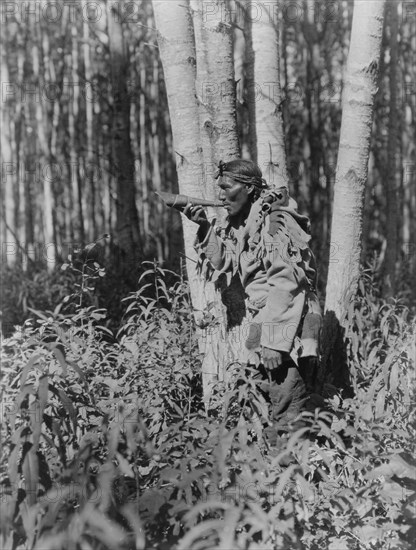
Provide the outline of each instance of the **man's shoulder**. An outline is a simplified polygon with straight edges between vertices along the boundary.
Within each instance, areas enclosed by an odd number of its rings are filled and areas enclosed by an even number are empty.
[[[290,198],[286,188],[269,192],[261,198],[262,204],[261,208],[264,218],[264,228],[270,237],[279,238],[284,237],[304,248],[310,240],[310,225],[309,218],[301,214],[297,211],[297,205],[295,201]]]
[[[263,231],[272,236],[276,236],[284,234],[288,236],[293,235],[304,242],[308,242],[310,238],[310,225],[309,218],[301,214],[297,211],[297,202],[290,198],[286,188],[282,188],[277,190],[269,190],[264,193],[253,203],[246,225],[249,234]]]

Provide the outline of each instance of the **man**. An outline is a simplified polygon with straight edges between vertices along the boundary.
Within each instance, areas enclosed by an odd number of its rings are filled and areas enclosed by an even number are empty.
[[[316,273],[313,255],[308,245],[310,238],[307,218],[298,214],[291,204],[286,189],[269,190],[258,166],[251,161],[236,160],[226,163],[220,162],[216,177],[219,181],[219,198],[223,203],[228,213],[225,226],[219,226],[214,219],[210,224],[202,207],[188,204],[183,213],[199,225],[197,248],[201,262],[201,270],[208,279],[215,279],[220,273],[239,274],[246,296],[246,308],[249,313],[249,327],[245,344],[248,362],[257,365],[259,372],[267,381],[265,385],[272,407],[272,419],[274,428],[269,436],[272,444],[278,431],[287,429],[289,424],[304,407],[311,389],[312,369],[318,355],[318,339],[321,321],[320,309],[315,289]]]

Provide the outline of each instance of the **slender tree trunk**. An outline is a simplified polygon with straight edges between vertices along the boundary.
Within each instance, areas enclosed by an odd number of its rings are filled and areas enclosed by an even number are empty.
[[[324,230],[329,225],[329,221],[325,222],[326,212],[321,183],[321,176],[325,168],[325,153],[322,141],[323,130],[322,125],[321,107],[330,108],[324,104],[330,101],[329,94],[321,84],[322,74],[326,71],[320,51],[320,42],[325,39],[323,30],[318,36],[315,9],[317,4],[312,0],[305,0],[304,5],[304,13],[303,28],[306,45],[306,75],[305,98],[307,117],[307,129],[306,133],[309,151],[309,156],[307,160],[308,174],[307,172],[309,201],[308,212],[315,212],[321,211],[321,215],[315,218],[313,226],[314,233],[323,236]],[[322,239],[322,243],[328,244],[328,239]]]
[[[255,71],[255,53],[253,48],[252,23],[250,19],[251,15],[251,11],[250,4],[244,4],[242,7],[244,15],[244,32],[246,43],[246,63],[245,67],[246,71],[246,79],[245,100],[248,111],[248,145],[250,153],[250,157],[252,161],[258,163],[256,126],[256,108],[255,103],[257,100],[257,87]]]
[[[12,265],[15,263],[17,250],[17,243],[15,243],[14,210],[14,194],[13,190],[16,185],[17,166],[13,159],[11,123],[10,115],[13,111],[12,107],[14,102],[12,97],[6,96],[0,104],[1,120],[1,127],[0,138],[2,163],[1,168],[1,206],[2,210],[1,231],[1,251],[3,262]],[[0,37],[1,55],[1,77],[3,82],[10,83],[9,73],[4,44],[4,38],[7,32],[5,28]]]
[[[410,261],[410,280],[415,280],[416,276],[416,217],[414,214],[416,210],[416,163],[414,153],[411,144],[416,142],[416,119],[414,95],[414,84],[416,80],[416,71],[413,63],[410,61],[413,72],[413,77],[411,81],[411,87],[407,102],[410,104],[410,108],[406,114],[410,122],[409,127],[414,131],[410,132],[410,138],[408,141],[407,153],[410,157],[406,157],[404,178],[403,178],[409,194],[407,213],[408,224],[410,239],[406,241],[406,254]],[[411,47],[409,55],[412,60],[412,53],[416,48],[416,35],[414,32],[410,40]],[[413,285],[413,300],[416,301],[416,285]]]
[[[81,152],[79,145],[78,148],[78,156],[86,159],[86,169],[84,175],[85,180],[84,189],[84,194],[90,199],[88,204],[89,216],[92,228],[92,237],[97,238],[96,209],[96,196],[94,166],[94,112],[93,114],[94,104],[91,98],[92,94],[86,94],[85,109],[86,135],[85,152]],[[85,81],[89,87],[91,87],[93,70],[91,60],[90,31],[88,22],[85,17],[83,20],[83,44],[82,49],[84,65]],[[79,183],[78,188],[78,194],[81,199],[83,188]],[[78,49],[77,40],[74,46],[74,54]],[[82,212],[82,202],[80,202],[81,214]],[[88,4],[84,1],[84,7]],[[80,157],[77,161],[79,165]]]
[[[25,112],[26,126],[33,130],[25,135],[26,142],[25,147],[25,157],[24,164],[26,168],[23,184],[24,186],[24,197],[25,211],[24,218],[25,240],[26,259],[31,256],[33,260],[34,242],[34,238],[33,215],[34,211],[32,198],[35,194],[39,160],[37,153],[36,118],[36,108],[39,102],[35,101],[30,101],[25,107]],[[32,30],[31,35],[31,49],[32,55],[31,80],[35,90],[40,90],[42,82],[40,75],[40,63],[39,46],[41,34],[35,26]],[[26,62],[30,63],[29,58]]]
[[[163,67],[172,127],[173,142],[176,158],[176,166],[180,192],[192,196],[199,196],[202,177],[202,161],[199,132],[198,108],[195,91],[196,63],[196,55],[193,37],[192,24],[188,7],[188,2],[184,0],[171,0],[167,3],[163,0],[153,0],[153,6],[158,36],[159,49]],[[204,301],[202,286],[196,271],[197,256],[193,246],[196,234],[196,226],[186,218],[182,217],[183,225],[185,252],[187,259],[186,263],[193,306],[197,310],[203,311]]]
[[[206,66],[208,81],[203,84],[200,93],[200,100],[207,104],[211,117],[211,140],[213,149],[214,163],[217,164],[219,160],[228,161],[240,157],[240,149],[237,131],[236,110],[236,93],[234,73],[233,46],[232,29],[230,23],[231,18],[226,0],[201,0],[202,14],[202,35],[203,43],[197,45],[198,48],[203,47],[205,51]]]
[[[409,281],[416,280],[416,223],[415,219],[416,203],[416,164],[414,156],[414,143],[416,140],[416,121],[410,105],[414,98],[410,97],[408,103],[403,111],[403,127],[407,128],[411,131],[403,132],[402,137],[403,158],[402,167],[403,195],[403,200],[401,214],[401,230],[402,256],[408,273]],[[416,285],[412,284],[411,302],[416,302]],[[413,45],[416,49],[416,36]]]
[[[68,125],[69,141],[70,145],[69,149],[71,172],[71,188],[69,192],[72,196],[72,202],[74,207],[72,215],[77,228],[81,246],[85,246],[84,212],[81,198],[82,194],[80,168],[81,158],[79,152],[79,136],[77,130],[78,108],[79,110],[78,99],[78,87],[74,86],[72,93],[72,100],[68,105]],[[70,60],[72,72],[71,80],[76,83],[79,77],[78,60],[78,43],[77,30],[74,25],[71,29],[72,49]]]
[[[152,71],[152,81],[149,92],[153,103],[153,107],[150,112],[151,138],[152,168],[152,173],[151,178],[153,185],[153,189],[157,191],[161,191],[160,165],[159,160],[159,142],[158,127],[159,109],[156,108],[159,104],[159,96],[158,92],[159,86],[158,82],[159,78],[159,68],[158,59],[154,56]],[[163,215],[164,207],[160,200],[156,204],[156,214],[159,221],[156,237],[157,253],[159,261],[163,261],[164,255],[164,243],[166,239],[164,232],[163,219]]]
[[[389,72],[390,106],[388,126],[387,167],[385,180],[386,208],[386,250],[383,269],[383,293],[386,297],[390,297],[394,296],[396,283],[396,265],[398,249],[398,226],[397,222],[398,212],[398,189],[397,166],[396,156],[398,152],[398,121],[399,115],[397,105],[398,100],[397,91],[398,35],[398,3],[393,1],[386,4],[390,13],[390,68]]]
[[[324,350],[323,357],[324,369],[328,367],[340,336],[340,329],[345,321],[349,303],[356,290],[359,274],[362,231],[363,202],[367,177],[370,138],[372,126],[374,97],[377,90],[379,65],[384,13],[384,2],[368,0],[355,3],[343,98],[343,110],[334,195],[334,202],[331,231],[331,249],[335,251],[329,266],[326,294],[324,329]],[[336,381],[342,385],[347,385],[347,381],[340,375]]]
[[[117,185],[116,224],[116,231],[120,255],[118,259],[122,270],[127,274],[134,265],[134,261],[140,256],[141,250],[138,217],[135,198],[135,183],[134,162],[130,138],[130,100],[127,87],[128,69],[129,62],[124,39],[120,14],[116,10],[121,5],[108,2],[108,26],[110,53],[112,89],[113,95],[113,128],[112,135],[113,159]]]
[[[245,21],[242,28],[240,14],[242,8],[236,7],[240,4],[232,0],[230,0],[230,9],[234,11],[235,15],[231,19],[231,23],[233,27],[234,74],[235,72],[236,96],[237,124],[240,141],[241,154],[243,158],[251,158],[250,150],[248,121],[248,111],[245,99],[246,75],[246,43],[244,26],[246,25]]]
[[[147,243],[148,235],[144,228],[143,219],[143,193],[142,189],[144,185],[141,178],[140,147],[140,126],[138,120],[138,106],[136,102],[132,101],[131,103],[130,120],[130,128],[132,151],[134,158],[135,174],[137,186],[136,189],[137,194],[136,197],[136,203],[138,212],[139,224],[139,232],[142,237],[142,244],[144,252],[147,248]]]
[[[20,267],[22,264],[22,256],[24,241],[24,237],[22,219],[22,213],[24,213],[24,171],[22,150],[24,146],[24,132],[25,128],[23,99],[27,102],[27,96],[25,91],[26,81],[24,71],[25,49],[26,42],[25,29],[19,29],[17,32],[17,42],[18,46],[17,59],[17,81],[19,92],[16,102],[14,114],[14,140],[12,141],[14,148],[14,156],[16,168],[16,184],[14,188],[14,222],[13,226],[16,243],[16,262]]]
[[[210,82],[208,70],[208,54],[203,23],[203,4],[197,0],[190,0],[190,6],[192,13],[196,50],[196,75],[195,79],[196,93],[198,101],[199,127],[203,165],[203,172],[201,186],[202,198],[215,200],[216,194],[214,179],[215,165],[214,151],[212,146],[213,122],[213,117],[212,108],[206,95],[206,87]],[[211,208],[209,211],[211,217],[215,216],[215,211]]]
[[[149,238],[149,234],[150,226],[149,222],[150,216],[150,203],[148,187],[149,185],[147,163],[147,137],[146,114],[146,66],[144,63],[140,70],[140,94],[139,113],[140,135],[140,171],[142,190],[142,201],[143,205],[142,209],[143,223],[146,238]]]
[[[276,187],[288,187],[288,180],[284,134],[282,110],[281,106],[283,100],[280,79],[279,24],[278,17],[281,0],[275,0],[264,2],[251,2],[247,7],[250,11],[251,28],[249,32],[248,47],[249,73],[251,77],[248,83],[249,89],[249,108],[251,112],[250,121],[250,133],[253,137],[254,143],[251,148],[256,152],[254,157],[269,184]]]
[[[279,66],[284,69],[280,71],[281,83],[283,78],[283,107],[282,111],[283,121],[283,125],[286,129],[290,129],[289,96],[289,84],[290,86],[288,71],[288,56],[287,47],[288,49],[287,26],[285,23],[280,23],[281,32],[279,34],[279,51],[282,62]],[[290,169],[293,151],[292,138],[292,133],[287,130],[285,142],[285,148],[287,153],[286,158],[287,156],[288,171],[290,174]],[[283,7],[285,1],[283,0]]]
[[[141,68],[133,62],[131,76],[135,88],[130,88],[130,93],[134,92],[132,96],[130,115],[130,131],[132,150],[134,158],[135,173],[137,184],[137,195],[136,199],[139,221],[139,231],[142,238],[143,249],[146,254],[148,247],[149,234],[148,231],[147,204],[145,204],[146,194],[145,195],[146,179],[142,171],[142,166],[141,149],[143,146],[143,141],[146,130],[142,128],[141,118],[142,104],[142,84],[140,80],[140,74]],[[145,56],[142,45],[136,42],[132,55],[133,59],[140,58],[145,65]]]
[[[52,113],[49,136],[45,131],[45,115],[41,103],[37,103],[37,117],[38,139],[42,156],[48,167],[46,171],[42,169],[43,199],[43,232],[45,249],[48,269],[53,270],[56,264],[57,249],[55,225],[54,220],[54,213],[56,205],[54,198],[54,191],[53,189],[55,181],[54,166],[57,160],[56,155],[56,148],[57,132],[59,127],[60,101],[54,101],[52,107]],[[45,78],[50,82],[56,83],[56,79],[55,72],[51,68],[53,62],[50,58],[50,46],[48,32],[43,32],[43,38],[42,42],[45,59]]]

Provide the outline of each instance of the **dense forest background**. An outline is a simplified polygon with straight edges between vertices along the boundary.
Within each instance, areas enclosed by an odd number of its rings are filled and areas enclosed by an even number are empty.
[[[152,6],[150,0],[110,2],[2,2],[2,56],[1,61],[2,103],[1,230],[3,270],[3,321],[10,329],[44,293],[23,279],[26,272],[32,282],[66,261],[69,254],[92,248],[91,256],[107,266],[109,277],[130,290],[136,286],[140,261],[153,258],[178,272],[183,254],[180,215],[164,206],[154,192],[160,190],[177,192],[175,158],[182,151],[173,149],[164,78],[159,56]],[[340,125],[343,73],[348,51],[353,5],[350,1],[325,2],[284,0],[277,16],[281,24],[280,41],[283,99],[280,105],[283,115],[291,195],[297,200],[300,210],[311,217],[314,249],[320,269],[320,292],[324,294],[328,262],[337,260],[337,243],[330,244],[331,210]],[[387,261],[396,265],[397,283],[393,284],[394,291],[404,290],[403,284],[416,276],[415,211],[416,203],[415,166],[415,69],[413,56],[416,43],[415,13],[413,3],[390,1],[387,6],[365,204],[362,259],[364,265],[370,263],[381,278]],[[243,157],[250,158],[249,101],[256,101],[256,85],[248,93],[245,30],[256,11],[249,12],[245,3],[230,1],[230,24],[233,29],[238,128]],[[111,308],[111,295],[103,288],[102,297]],[[414,291],[407,290],[406,299],[415,299]],[[126,220],[138,229],[129,233]],[[211,83],[206,82],[206,91],[213,94]],[[8,301],[17,298],[17,308]]]
[[[3,445],[0,460],[0,547],[6,550],[208,550],[412,550],[415,538],[415,314],[416,286],[415,84],[416,2],[387,0],[384,19],[382,2],[357,1],[113,0],[1,1],[1,314],[0,430]],[[313,395],[314,410],[304,411],[272,447],[263,434],[270,424],[270,408],[255,368],[214,349],[243,346],[245,341],[234,337],[220,292],[194,276],[192,223],[183,230],[181,216],[158,200],[156,191],[196,190],[209,197],[213,190],[213,164],[238,151],[237,132],[243,158],[262,157],[264,175],[272,185],[286,179],[282,164],[282,118],[291,195],[312,221],[312,248],[319,262],[319,296],[325,307],[319,393]],[[273,122],[268,127],[275,148],[265,163],[265,142],[252,136],[267,119],[260,112],[272,112]],[[251,75],[270,71],[275,71],[271,81],[254,82]],[[375,97],[368,175],[366,148]],[[275,36],[279,28],[280,88]],[[225,111],[233,131],[222,123]],[[339,145],[341,128],[348,137]]]

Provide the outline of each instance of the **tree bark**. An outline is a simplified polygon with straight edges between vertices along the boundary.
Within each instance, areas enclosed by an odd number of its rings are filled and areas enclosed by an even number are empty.
[[[153,0],[153,6],[158,36],[159,49],[163,67],[167,93],[168,104],[170,113],[179,187],[180,192],[192,196],[198,196],[202,179],[202,159],[199,132],[198,108],[195,91],[196,63],[196,55],[193,37],[193,31],[187,2],[183,0],[171,0],[167,3],[163,0]],[[196,226],[190,221],[183,217],[183,226],[186,262],[192,300],[194,308],[202,311],[204,304],[202,286],[196,271],[197,256],[193,246],[196,234]]]
[[[162,191],[162,186],[160,174],[160,169],[159,154],[160,148],[158,130],[159,109],[156,107],[160,104],[158,95],[159,83],[159,67],[158,60],[155,56],[153,60],[152,75],[152,81],[149,92],[151,99],[152,97],[153,107],[150,111],[150,130],[151,136],[150,145],[152,164],[151,180],[155,191]],[[156,240],[157,254],[159,261],[163,261],[164,253],[164,244],[167,238],[164,234],[163,217],[163,212],[164,208],[160,200],[155,204],[157,219],[160,220],[156,232]]]
[[[56,203],[54,197],[54,190],[55,176],[53,170],[53,166],[57,162],[56,151],[57,132],[59,127],[59,118],[61,105],[59,101],[55,101],[51,110],[51,123],[49,127],[49,136],[45,131],[45,115],[42,109],[41,103],[36,103],[37,130],[38,128],[37,136],[41,155],[48,166],[46,172],[42,169],[43,199],[43,233],[47,264],[48,270],[53,270],[56,264],[57,256],[57,251],[56,232],[54,214],[56,210]],[[54,82],[51,71],[50,46],[49,38],[47,32],[43,32],[43,50],[45,58],[45,63],[47,64],[45,77],[49,82]]]
[[[10,115],[13,111],[13,98],[6,96],[0,105],[2,129],[0,133],[1,155],[2,159],[1,174],[1,196],[2,218],[1,232],[2,248],[2,257],[4,262],[11,265],[15,264],[17,251],[17,243],[15,243],[14,190],[16,183],[17,168],[16,163],[13,159],[13,153],[11,145],[13,137],[11,125],[11,119]],[[8,65],[4,45],[7,29],[4,29],[0,36],[1,56],[1,73],[3,82],[10,83]]]
[[[320,128],[319,111],[321,96],[321,84],[320,80],[323,67],[319,62],[320,57],[319,46],[319,38],[316,29],[316,25],[314,9],[314,0],[304,0],[303,6],[304,10],[303,31],[305,42],[306,64],[306,73],[305,100],[306,107],[305,111],[306,122],[305,143],[308,150],[308,157],[305,161],[305,167],[307,171],[308,193],[309,201],[308,210],[313,213],[315,204],[320,202],[320,176],[321,156],[320,137],[319,132]],[[317,219],[316,222],[322,227],[323,217],[322,215],[322,219]]]
[[[85,102],[85,135],[86,139],[85,146],[85,151],[83,155],[84,160],[86,159],[84,176],[86,181],[84,192],[89,199],[88,209],[92,227],[92,234],[90,235],[94,240],[97,236],[96,215],[96,194],[94,176],[94,138],[93,134],[94,112],[93,114],[94,105],[92,99],[88,97]],[[88,22],[85,17],[82,24],[83,26],[83,45],[82,50],[83,54],[85,77],[85,81],[90,88],[92,81],[93,67],[91,61],[90,31]],[[84,238],[84,234],[82,195],[82,187],[79,180],[78,188],[79,206],[81,218],[82,238]],[[84,7],[88,4],[84,0]],[[78,145],[78,150],[82,149]],[[78,158],[78,166],[79,164],[80,158]],[[79,165],[77,169],[79,175]],[[81,242],[84,246],[84,241]]]
[[[232,41],[227,29],[220,27],[215,23],[202,21],[200,4],[193,3],[193,13],[195,24],[195,33],[198,38],[198,52],[196,52],[189,3],[182,0],[166,2],[158,0],[153,0],[160,52],[163,65],[172,125],[173,143],[177,158],[177,169],[180,193],[211,198],[215,197],[215,181],[212,176],[216,163],[221,159],[228,160],[239,156],[235,114],[235,91],[232,67]],[[199,342],[201,351],[204,355],[202,371],[205,400],[209,400],[211,384],[215,379],[224,379],[227,364],[236,357],[226,327],[226,313],[221,303],[220,294],[215,292],[213,284],[204,284],[196,270],[197,255],[194,249],[196,226],[184,218],[183,224],[187,270],[193,306],[196,311],[197,325],[203,328],[208,312],[213,315],[217,326],[200,335]],[[218,56],[218,50],[223,54]]]
[[[70,145],[69,149],[71,173],[71,189],[67,189],[72,195],[73,210],[72,215],[77,228],[81,247],[86,245],[85,237],[84,212],[82,201],[82,190],[80,168],[81,159],[79,154],[80,146],[79,148],[80,137],[77,129],[77,124],[79,111],[78,94],[78,87],[74,85],[72,101],[68,105],[68,125],[69,141]],[[78,56],[78,39],[76,26],[71,27],[72,46],[72,50],[70,58],[72,73],[72,81],[76,82],[79,77]],[[84,40],[89,39],[84,34]],[[85,50],[84,53],[84,62],[87,63],[85,60]]]
[[[204,5],[198,0],[191,0],[190,5],[192,13],[196,47],[196,93],[198,101],[199,126],[203,165],[200,197],[214,201],[217,197],[217,192],[214,174],[220,156],[223,151],[227,154],[226,150],[218,150],[221,131],[218,126],[217,111],[216,103],[222,99],[221,94],[214,94],[214,90],[220,89],[221,83],[213,80],[213,76],[209,71],[209,62],[212,66],[212,55],[209,51],[209,32],[205,26],[204,15]],[[204,282],[204,298],[211,314],[217,321],[217,331],[207,331],[204,339],[200,339],[200,348],[203,355],[202,372],[205,399],[209,399],[212,384],[219,379],[223,381],[226,377],[227,364],[232,361],[234,357],[226,324],[227,312],[220,293],[212,282]],[[219,211],[208,207],[208,218],[218,217]],[[236,138],[230,142],[235,147]],[[233,155],[234,150],[228,154]]]
[[[334,201],[331,231],[331,248],[334,252],[330,261],[327,281],[323,341],[323,361],[324,369],[328,368],[332,356],[339,340],[341,328],[344,325],[349,303],[356,291],[359,276],[362,230],[363,202],[368,169],[369,147],[373,117],[373,107],[377,86],[384,13],[384,1],[356,1],[354,8],[350,47],[348,57],[343,96],[343,110],[340,139],[334,194]],[[347,385],[347,380],[340,375],[338,382],[342,385]]]
[[[198,92],[199,100],[206,104],[211,117],[210,137],[213,150],[214,165],[220,160],[227,161],[240,157],[240,149],[237,131],[236,110],[236,93],[234,73],[233,46],[232,30],[230,24],[231,17],[228,11],[226,0],[202,0],[200,3],[202,11],[201,15],[202,23],[202,42],[197,44],[198,48],[204,48],[204,55],[208,80],[200,84],[201,88]]]
[[[116,11],[119,5],[108,2],[108,26],[110,53],[113,108],[113,121],[112,142],[114,169],[116,178],[116,230],[118,250],[121,254],[117,259],[122,270],[127,275],[141,254],[141,244],[138,217],[135,198],[135,169],[130,137],[130,100],[127,87],[129,62],[124,39],[120,13]]]
[[[24,228],[23,224],[24,216],[24,176],[23,155],[25,130],[24,109],[24,102],[28,100],[24,88],[26,81],[24,68],[25,64],[25,52],[27,36],[27,29],[23,29],[19,28],[16,33],[17,39],[17,85],[19,91],[15,105],[14,116],[14,140],[12,139],[14,158],[16,170],[16,184],[13,189],[14,193],[14,222],[13,226],[16,244],[16,264],[21,266],[24,255]]]
[[[250,12],[251,25],[247,42],[248,72],[250,77],[247,83],[250,114],[250,133],[252,137],[252,150],[255,162],[259,165],[267,182],[274,187],[288,187],[288,180],[284,134],[282,110],[281,106],[283,101],[280,78],[279,25],[278,17],[280,5],[280,0],[275,0],[264,2],[251,2],[247,7]]]
[[[204,176],[205,198],[216,198],[218,193],[215,181],[212,177],[219,160],[232,160],[240,156],[236,114],[236,91],[234,71],[233,39],[230,14],[227,2],[223,0],[212,2],[208,1],[198,2],[194,0],[191,4],[193,11],[194,24],[197,49],[197,95],[199,102],[201,141],[203,150],[205,169]],[[217,318],[217,334],[206,340],[206,356],[213,355],[212,363],[207,358],[203,367],[207,381],[212,381],[216,379],[226,380],[228,376],[227,367],[231,364],[242,360],[245,339],[241,331],[245,313],[244,292],[239,278],[235,277],[228,286],[221,278],[215,285],[217,292],[213,291],[212,285],[206,284],[207,300],[212,306],[210,311]],[[225,221],[225,213],[217,211],[214,214],[219,222]]]
[[[391,15],[390,20],[390,59],[389,82],[390,97],[389,100],[390,105],[388,125],[387,166],[384,184],[385,184],[386,202],[386,250],[383,269],[383,294],[388,298],[394,296],[396,284],[396,266],[398,247],[398,227],[397,223],[398,211],[398,185],[396,156],[398,152],[398,121],[399,115],[397,107],[397,103],[398,99],[397,95],[398,33],[398,3],[389,1],[388,6]]]

